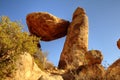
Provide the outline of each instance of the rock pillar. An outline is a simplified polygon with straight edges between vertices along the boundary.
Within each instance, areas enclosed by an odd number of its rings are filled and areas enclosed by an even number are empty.
[[[68,66],[74,67],[78,67],[78,66],[83,64],[84,60],[84,53],[87,52],[88,48],[88,17],[87,17],[85,12],[83,8],[78,7],[73,14],[72,22],[71,23],[69,27],[68,28],[67,36],[66,39],[63,50],[61,54],[59,63],[58,68],[63,69],[70,67]]]

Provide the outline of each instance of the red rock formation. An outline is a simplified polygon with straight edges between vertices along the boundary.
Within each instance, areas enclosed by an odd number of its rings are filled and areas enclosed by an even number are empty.
[[[88,51],[85,55],[86,59],[88,62],[87,64],[90,65],[97,64],[101,64],[101,63],[103,59],[103,57],[102,53],[98,50],[92,50]]]
[[[59,66],[58,64],[59,68],[65,69],[68,65],[73,65],[75,62],[75,66],[77,66],[81,65],[81,63],[84,57],[84,53],[86,53],[88,49],[88,18],[85,13],[85,12],[82,8],[78,7],[73,14],[73,18],[71,23],[69,27],[68,26],[68,31],[66,39],[63,50],[60,57]]]
[[[106,72],[106,76],[105,74],[106,80],[120,80],[120,59],[119,59],[117,60],[113,63],[113,64],[109,66]]]
[[[104,80],[105,71],[104,67],[100,64],[95,64],[97,65],[91,65],[80,67],[78,68],[79,74],[77,80]],[[110,79],[109,78],[109,80],[110,80]]]
[[[90,65],[80,66],[76,69],[68,70],[66,73],[62,74],[63,79],[66,80],[107,80],[105,79],[104,79],[105,71],[104,67],[100,64],[95,64],[97,65]]]
[[[117,42],[117,46],[120,50],[120,38]]]
[[[52,15],[45,12],[40,12],[36,13],[31,13],[27,15],[26,20],[30,33],[39,37],[41,37],[41,40],[45,41],[49,41],[60,38],[66,35],[69,24],[69,21],[64,20],[56,17]]]

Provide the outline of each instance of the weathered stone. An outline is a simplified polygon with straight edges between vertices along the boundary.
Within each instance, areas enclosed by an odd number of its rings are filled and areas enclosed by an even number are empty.
[[[83,66],[82,68],[82,66],[78,68],[77,72],[78,74],[77,78],[74,80],[104,80],[105,71],[104,67],[100,64],[96,64],[94,65]]]
[[[106,77],[105,75],[106,79],[107,80],[119,80],[120,78],[120,59],[118,59],[118,60],[114,62],[111,66],[109,66],[106,72]]]
[[[38,67],[34,61],[32,57],[29,53],[24,53],[24,55],[21,55],[20,59],[17,63],[17,68],[18,68],[14,77],[11,79],[9,80],[38,80],[41,75],[40,76],[40,72],[42,74],[43,73]]]
[[[32,56],[28,53],[24,53],[24,54],[20,56],[20,58],[17,62],[16,68],[18,69],[14,72],[14,76],[6,78],[5,80],[63,80],[62,76],[59,74],[58,75],[56,74],[52,75],[51,73],[47,72],[41,70],[34,61]]]
[[[37,12],[35,13],[31,13],[27,15],[26,20],[30,33],[39,37],[41,37],[41,40],[45,41],[49,41],[60,38],[66,35],[67,34],[67,30],[69,25],[69,21],[64,20],[56,17],[51,14],[50,14],[46,12]]]
[[[117,42],[117,46],[120,50],[120,38]]]
[[[82,8],[78,7],[73,14],[73,18],[71,23],[69,27],[68,28],[67,36],[66,39],[63,50],[61,54],[59,63],[58,67],[64,69],[69,65],[74,65],[75,62],[75,66],[78,66],[82,64],[81,62],[83,62],[84,55],[85,51],[86,53],[88,49],[88,18],[85,13],[85,12]]]
[[[47,76],[49,75],[43,75],[45,76],[41,76],[38,80],[63,80],[62,76],[58,75],[51,75]]]
[[[63,74],[62,75],[64,80],[104,80],[105,70],[103,66],[99,64],[95,64],[97,65],[89,65],[81,66],[76,69],[73,69]]]
[[[101,52],[98,50],[90,50],[92,51],[88,51],[85,55],[87,62],[88,60],[88,65],[98,64],[102,64],[101,63],[103,59],[103,56]]]

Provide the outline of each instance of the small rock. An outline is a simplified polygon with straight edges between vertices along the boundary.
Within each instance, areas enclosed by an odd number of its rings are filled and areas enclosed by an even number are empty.
[[[103,56],[101,52],[98,50],[90,50],[92,51],[88,51],[85,55],[87,62],[88,60],[88,65],[97,64],[101,64],[102,60],[103,60]]]
[[[117,46],[120,50],[120,38],[117,42]]]

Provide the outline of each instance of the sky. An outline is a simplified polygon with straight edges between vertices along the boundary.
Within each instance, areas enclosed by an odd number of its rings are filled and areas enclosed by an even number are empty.
[[[29,32],[27,27],[26,20],[26,15],[33,12],[47,12],[52,14],[60,18],[71,21],[73,12],[74,12],[77,7],[81,7],[85,9],[87,15],[89,20],[89,50],[100,50],[102,53],[104,57],[102,64],[106,66],[111,64],[120,57],[120,51],[117,47],[116,45],[116,41],[120,38],[120,0],[0,0],[0,16],[7,16],[13,21],[20,21],[24,26],[25,31]],[[51,61],[56,67],[58,64],[59,59],[63,48],[65,40],[66,37],[64,37],[53,41],[47,42],[42,41],[40,42],[42,47],[43,52],[47,52],[48,54],[48,60]]]

